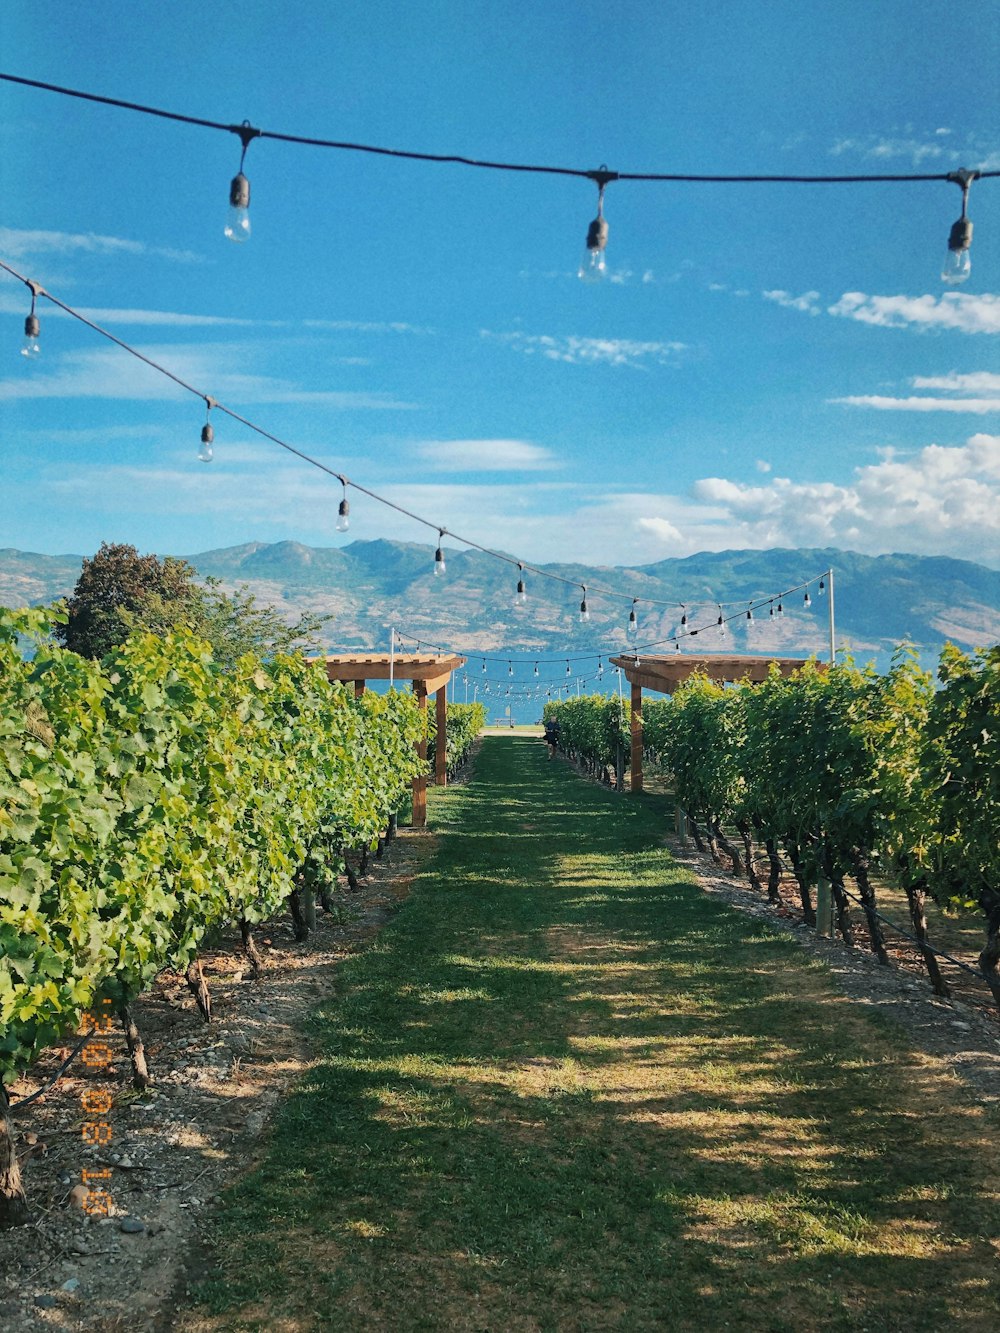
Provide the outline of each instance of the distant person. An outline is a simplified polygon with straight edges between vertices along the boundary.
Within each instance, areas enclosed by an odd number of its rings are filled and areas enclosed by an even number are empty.
[[[551,761],[556,751],[560,735],[560,725],[558,719],[551,719],[545,722],[545,734],[544,738],[549,748],[548,759]]]

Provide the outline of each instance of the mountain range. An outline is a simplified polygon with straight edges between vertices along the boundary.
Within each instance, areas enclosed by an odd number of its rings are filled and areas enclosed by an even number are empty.
[[[632,568],[555,564],[538,567],[564,583],[525,570],[528,599],[522,610],[513,605],[519,569],[474,550],[446,549],[446,574],[435,578],[432,546],[377,539],[333,548],[313,548],[295,542],[251,543],[185,557],[202,577],[214,576],[230,588],[243,585],[290,620],[307,611],[331,616],[322,633],[327,650],[387,649],[390,626],[404,636],[405,649],[430,645],[474,655],[608,653],[626,647],[625,627],[634,597],[639,624],[638,647],[660,652],[671,650],[683,616],[700,635],[680,639],[682,651],[829,655],[829,595],[820,596],[818,577],[833,569],[837,647],[849,650],[860,664],[873,660],[883,669],[899,642],[912,641],[925,662],[932,663],[946,639],[968,649],[1000,641],[1000,573],[970,561],[899,554],[872,557],[835,549],[740,550],[706,553]],[[70,593],[81,568],[81,556],[40,554],[0,548],[0,606],[45,604]],[[720,613],[729,618],[726,640],[720,638],[715,624]],[[578,621],[584,586],[591,620]],[[803,584],[810,580],[811,607],[805,607]],[[598,588],[616,589],[623,595],[610,598]],[[751,623],[745,615],[751,601],[755,604]]]

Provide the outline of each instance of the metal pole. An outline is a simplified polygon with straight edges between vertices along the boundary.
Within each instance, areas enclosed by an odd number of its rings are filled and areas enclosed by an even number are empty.
[[[390,630],[389,677],[389,689],[392,690],[394,686],[394,663],[395,641],[395,630],[392,626]]]
[[[834,572],[832,568],[828,571],[829,586],[828,590],[829,602],[829,630],[830,652],[830,663],[835,665],[836,657],[835,623],[834,612]]]

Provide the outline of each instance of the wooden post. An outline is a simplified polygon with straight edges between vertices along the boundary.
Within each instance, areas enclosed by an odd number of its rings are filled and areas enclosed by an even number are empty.
[[[816,934],[832,939],[833,933],[833,904],[830,880],[820,877],[817,882]]]
[[[439,687],[435,694],[436,706],[436,730],[437,734],[435,768],[435,781],[438,786],[446,786],[447,782],[447,684]]]
[[[421,737],[417,746],[417,752],[421,760],[422,772],[412,780],[412,828],[423,828],[426,824],[426,791],[427,781],[426,770],[427,750],[426,727],[427,690],[425,681],[413,680],[413,688],[421,715]]]
[[[354,682],[354,693],[356,699],[360,699],[364,693],[366,688],[366,682],[361,679],[356,679]]]
[[[642,686],[634,680],[631,684],[631,791],[634,793],[643,791],[643,775],[642,766],[643,744],[642,707]]]

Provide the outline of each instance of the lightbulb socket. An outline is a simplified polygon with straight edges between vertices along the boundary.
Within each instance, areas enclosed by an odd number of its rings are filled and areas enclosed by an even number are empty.
[[[202,427],[201,436],[201,440],[202,444],[212,444],[214,441],[214,430],[211,424],[207,423]]]
[[[338,516],[341,518],[348,518],[350,511],[350,506],[349,501],[344,497],[340,502],[338,508]]]
[[[952,225],[949,237],[948,248],[951,252],[960,253],[969,249],[972,241],[973,227],[972,221],[966,217],[961,217]]]
[[[38,339],[40,332],[40,322],[38,316],[33,313],[27,316],[25,320],[24,330],[26,338]]]
[[[250,202],[250,184],[248,179],[241,170],[231,181],[230,194],[230,205],[235,208],[248,209]]]
[[[589,251],[602,250],[606,248],[608,237],[608,223],[602,216],[598,216],[590,223],[587,234],[586,247]]]

